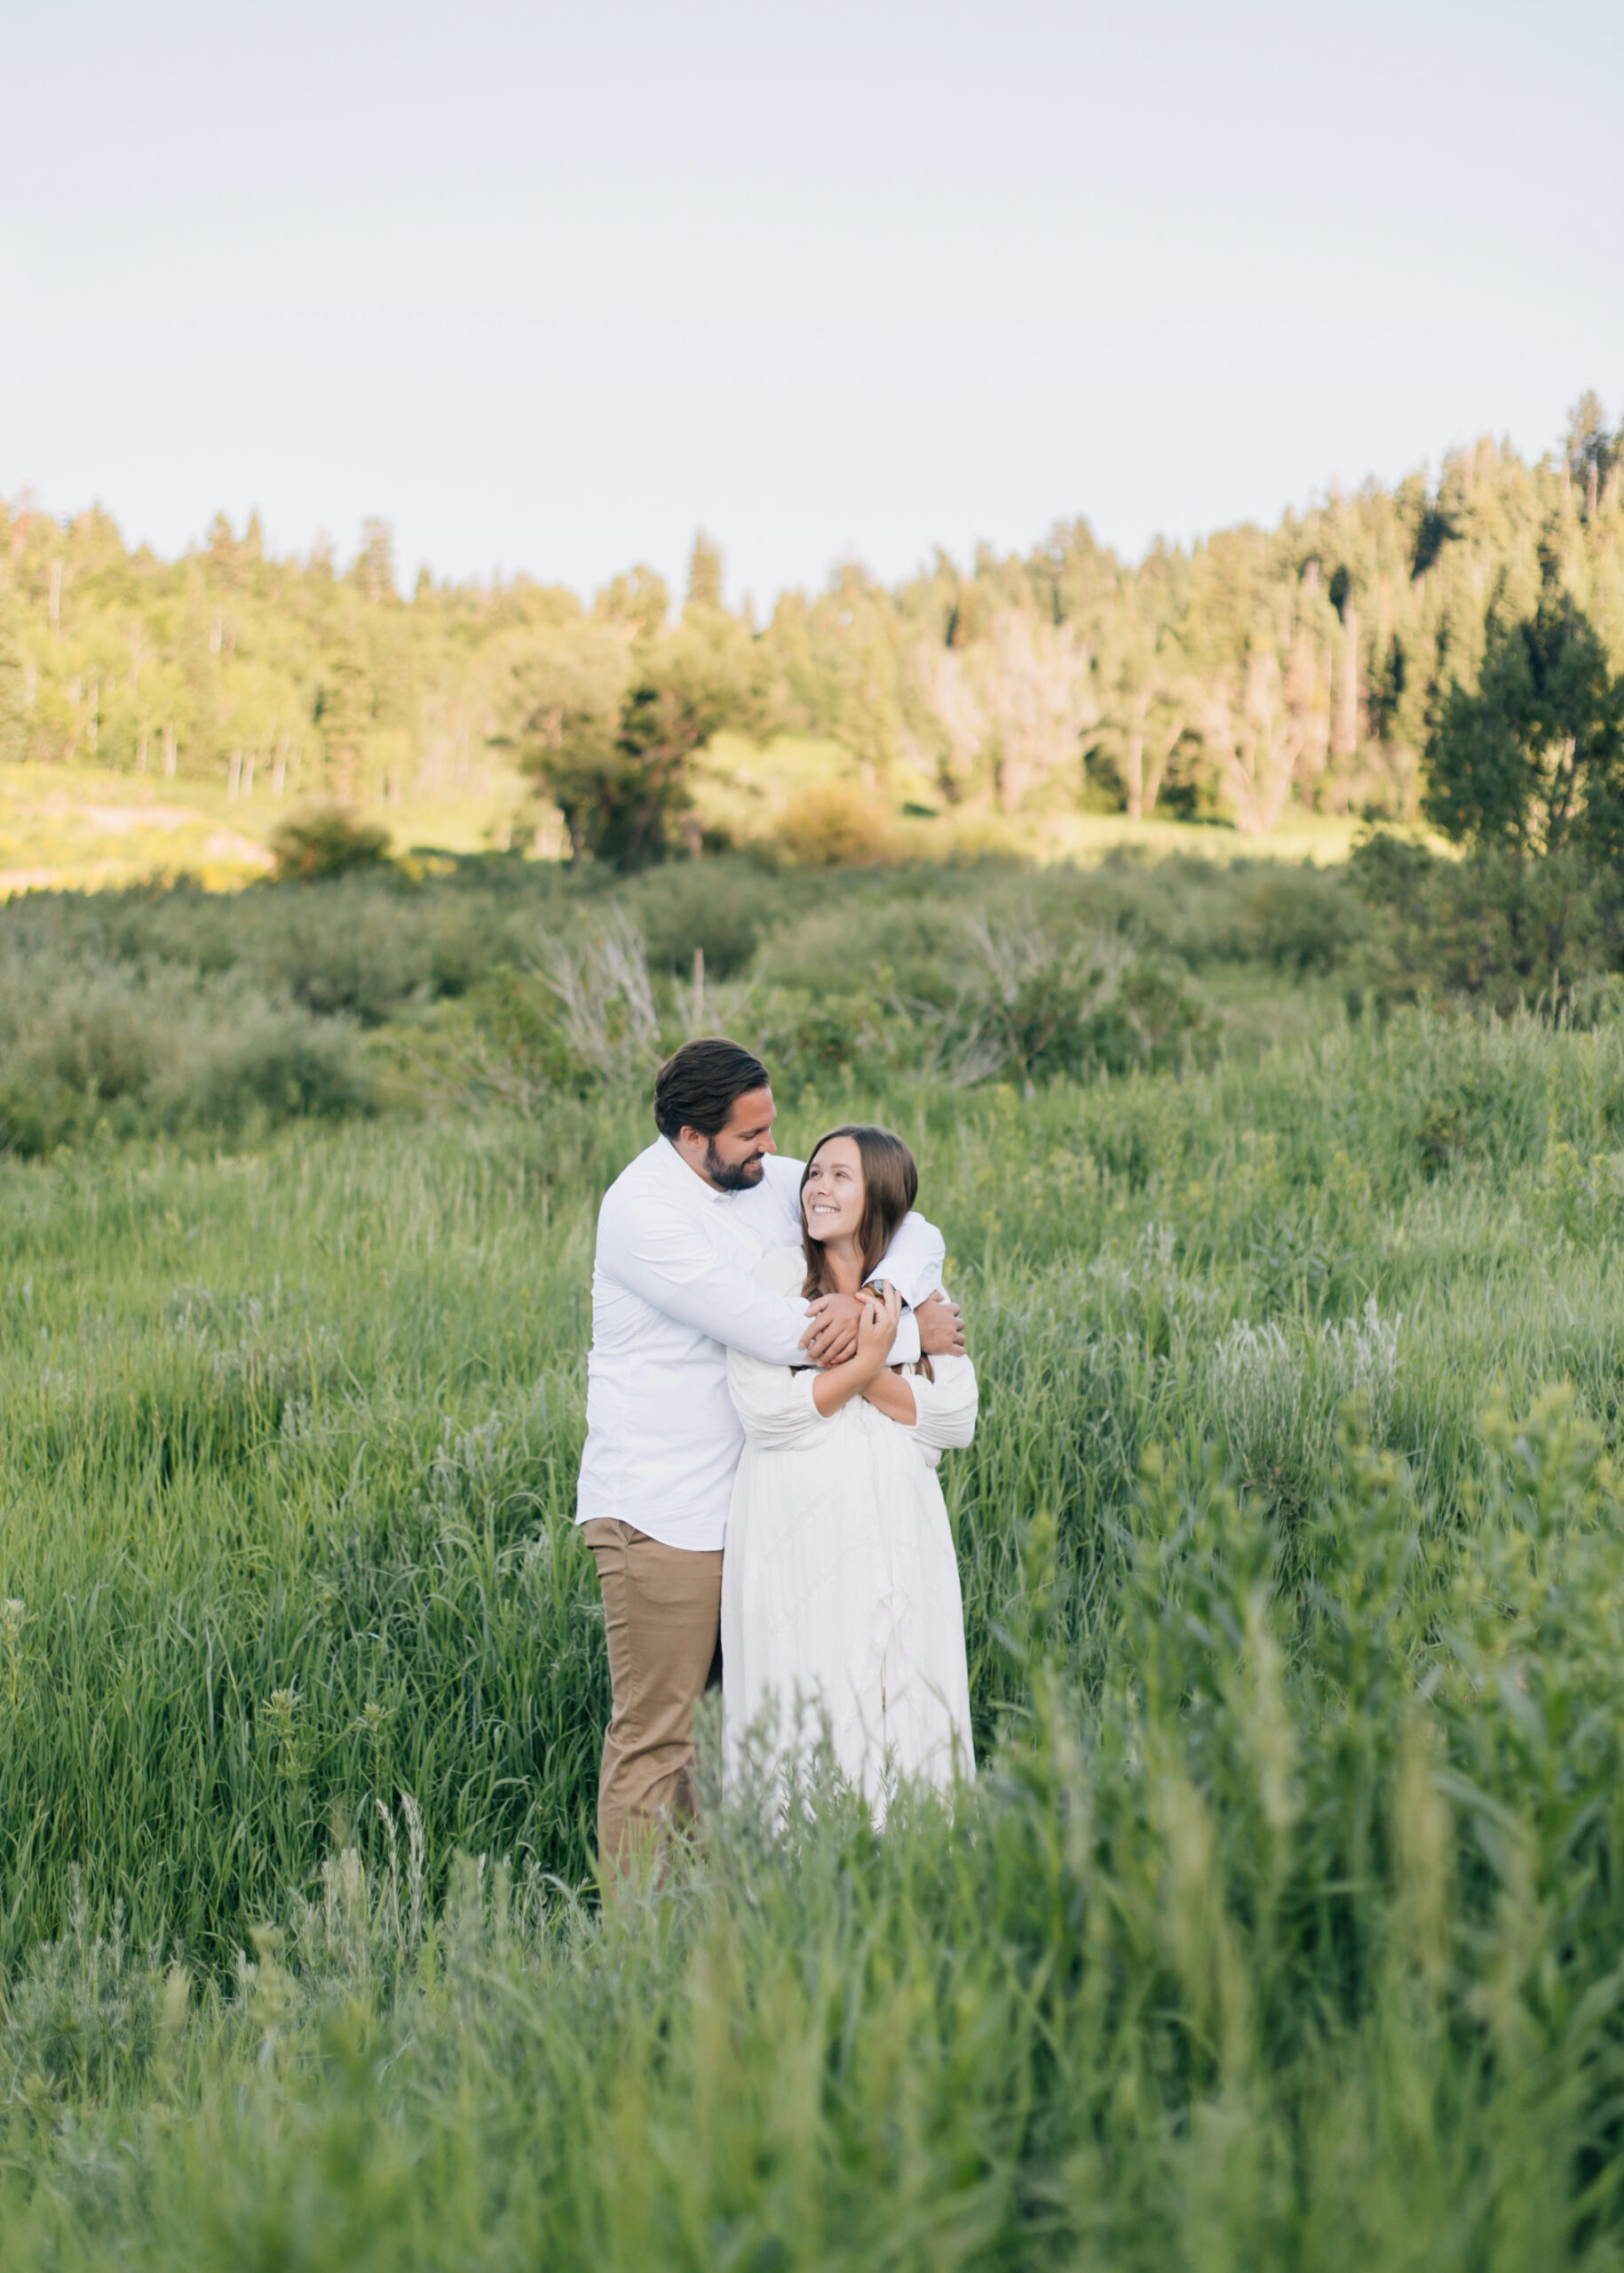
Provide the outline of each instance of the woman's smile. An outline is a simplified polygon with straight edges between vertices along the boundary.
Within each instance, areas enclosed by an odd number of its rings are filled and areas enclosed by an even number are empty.
[[[856,1144],[850,1137],[834,1136],[827,1140],[809,1167],[803,1190],[803,1204],[808,1233],[820,1242],[838,1241],[856,1231],[863,1218],[865,1187],[861,1158]]]

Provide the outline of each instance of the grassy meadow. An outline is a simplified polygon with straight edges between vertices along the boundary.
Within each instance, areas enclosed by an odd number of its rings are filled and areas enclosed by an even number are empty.
[[[269,869],[276,829],[309,802],[260,782],[234,797],[222,780],[143,775],[77,762],[71,768],[0,764],[0,902],[24,891],[120,890],[158,874],[195,879],[211,891],[234,891]],[[1119,854],[1335,864],[1345,859],[1359,825],[1350,818],[1292,811],[1267,840],[1244,837],[1231,827],[1192,828],[1166,816],[1071,811],[1016,819],[985,812],[923,819],[885,807],[879,820],[884,851],[931,860],[990,853],[1040,863],[1094,864]],[[725,733],[705,754],[694,780],[697,818],[717,839],[769,847],[799,798],[862,798],[862,770],[838,742],[785,734],[763,743]],[[550,860],[563,848],[555,818],[538,820],[533,784],[493,757],[454,795],[421,790],[369,811],[398,849],[423,843],[463,855],[519,844]]]
[[[1615,2267],[1624,2254],[1624,1490],[1615,1465],[1624,1396],[1624,1018],[1604,989],[1578,1015],[1465,1016],[1386,998],[1373,983],[1368,918],[1342,873],[1257,863],[795,872],[710,861],[605,891],[510,857],[210,897],[187,889],[19,898],[0,916],[0,2255],[11,2268],[850,2268],[1330,2269]],[[572,1528],[596,1200],[648,1130],[647,1071],[660,1048],[717,1026],[760,1043],[778,1075],[785,1150],[860,1109],[914,1144],[984,1383],[979,1437],[942,1469],[961,1557],[981,1776],[954,1808],[906,1803],[881,1837],[827,1784],[781,1831],[749,1795],[607,1916],[593,1889],[590,1829],[607,1684],[595,1576]]]

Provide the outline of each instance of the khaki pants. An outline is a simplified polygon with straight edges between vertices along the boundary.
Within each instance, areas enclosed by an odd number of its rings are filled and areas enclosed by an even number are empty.
[[[597,1563],[604,1605],[614,1704],[601,1762],[598,1825],[600,1864],[606,1873],[626,1865],[636,1849],[656,1843],[662,1822],[690,1818],[696,1810],[692,1773],[693,1714],[700,1697],[720,1679],[719,1614],[723,1552],[673,1548],[617,1520],[592,1519],[583,1526],[583,1537]]]

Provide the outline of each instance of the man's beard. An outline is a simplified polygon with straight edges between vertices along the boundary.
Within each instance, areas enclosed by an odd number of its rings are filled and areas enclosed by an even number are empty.
[[[707,1177],[715,1186],[728,1192],[755,1189],[762,1181],[765,1156],[757,1153],[739,1163],[724,1163],[717,1152],[713,1139],[708,1139],[706,1163]]]

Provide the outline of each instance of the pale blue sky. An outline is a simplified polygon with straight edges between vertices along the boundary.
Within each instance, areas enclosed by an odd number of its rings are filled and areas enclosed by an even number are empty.
[[[1584,385],[1624,408],[1624,9],[1591,4],[1213,5],[717,5],[306,4],[4,3],[0,18],[0,495],[28,483],[53,511],[102,501],[131,536],[174,550],[223,506],[237,523],[257,504],[276,546],[303,549],[324,528],[347,556],[368,512],[392,522],[404,577],[520,569],[585,590],[642,557],[678,582],[696,525],[723,542],[731,598],[812,582],[852,551],[890,580],[946,548],[1024,547],[1073,513],[1125,551],[1305,503],[1332,482],[1394,477],[1487,430],[1539,454]]]

